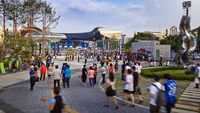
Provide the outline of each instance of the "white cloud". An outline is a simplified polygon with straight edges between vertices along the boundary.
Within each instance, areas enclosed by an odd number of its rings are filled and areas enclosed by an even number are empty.
[[[109,2],[106,0],[52,0],[48,0],[56,9],[58,13],[61,17],[59,24],[55,30],[55,31],[60,32],[71,32],[88,31],[92,29],[97,26],[109,27],[117,30],[121,30],[131,36],[135,31],[148,31],[146,30],[155,31],[165,31],[165,29],[175,25],[178,26],[183,13],[182,8],[182,0],[143,0],[143,2],[139,3],[132,2],[128,2],[122,5],[114,2]],[[192,29],[200,25],[200,16],[198,11],[200,10],[200,0],[192,0],[191,17],[191,21]]]

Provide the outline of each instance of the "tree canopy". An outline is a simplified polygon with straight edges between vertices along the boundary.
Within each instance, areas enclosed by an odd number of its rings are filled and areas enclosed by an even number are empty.
[[[131,50],[131,46],[132,42],[137,42],[139,40],[159,40],[159,37],[157,37],[151,33],[137,32],[139,33],[135,34],[133,38],[125,44],[125,51],[130,51]]]

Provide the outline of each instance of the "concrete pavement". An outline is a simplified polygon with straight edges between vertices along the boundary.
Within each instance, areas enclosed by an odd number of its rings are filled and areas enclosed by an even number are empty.
[[[29,81],[26,81],[29,79],[28,72],[28,71],[25,72],[12,74],[10,78],[14,77],[12,78],[14,79],[4,80],[9,82],[8,86],[4,89],[1,90],[0,97],[0,107],[4,112],[9,113],[48,113],[48,111],[44,106],[40,100],[40,97],[43,96],[49,98],[51,97],[50,92],[51,92],[51,88],[43,81],[37,82],[33,92],[32,93],[29,89]],[[75,61],[71,62],[67,62],[71,65],[73,75],[77,75],[78,76],[74,76],[71,80],[71,87],[66,89],[62,89],[61,91],[61,95],[62,95],[65,103],[71,107],[75,109],[81,113],[133,113],[131,112],[138,113],[147,113],[149,109],[145,109],[140,107],[131,108],[127,106],[120,106],[118,110],[114,110],[114,104],[107,108],[104,107],[104,101],[105,95],[103,91],[97,86],[90,88],[92,87],[84,87],[81,82],[80,78],[78,77],[81,73],[81,68],[83,64],[84,63],[78,63]],[[61,66],[64,61],[59,59],[55,61],[55,64],[58,64],[60,68]],[[15,79],[16,74],[21,75],[19,78]],[[99,74],[98,77],[98,81],[99,81],[101,77]],[[1,82],[1,84],[7,83],[5,82]],[[4,87],[7,85],[0,85]],[[16,85],[17,82],[22,82],[17,84]],[[87,66],[91,65],[92,61],[89,65]],[[20,78],[22,76],[23,80]]]

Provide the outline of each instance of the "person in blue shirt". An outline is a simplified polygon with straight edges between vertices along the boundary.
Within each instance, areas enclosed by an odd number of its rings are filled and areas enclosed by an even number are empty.
[[[61,70],[62,76],[63,88],[65,88],[65,84],[66,80],[65,75],[65,70],[67,69],[67,65],[66,67],[67,63],[63,63],[62,69]]]
[[[166,109],[167,113],[171,113],[171,108],[175,105],[176,101],[176,91],[177,85],[175,81],[173,80],[171,80],[171,75],[169,74],[164,74],[164,79],[165,77],[166,81],[164,84],[165,90],[166,106]]]
[[[31,92],[33,89],[37,78],[36,77],[36,71],[34,70],[34,66],[31,66],[31,69],[29,73],[30,77],[30,88]]]
[[[67,84],[68,89],[70,85],[69,86],[70,82],[71,74],[71,70],[69,65],[67,65],[67,67],[64,72],[65,72],[65,77]],[[65,82],[64,85],[65,87]]]

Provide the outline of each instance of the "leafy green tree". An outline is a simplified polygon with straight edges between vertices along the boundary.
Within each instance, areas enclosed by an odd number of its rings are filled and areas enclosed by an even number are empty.
[[[13,32],[15,39],[17,36],[17,28],[19,24],[23,24],[23,21],[20,20],[23,20],[24,17],[23,14],[22,10],[23,12],[22,1],[20,0],[7,0],[8,2],[8,10],[7,8],[8,14],[8,20],[14,21],[13,22]]]
[[[41,9],[42,21],[41,19],[43,27],[42,38],[42,56],[45,56],[45,36],[47,29],[51,29],[50,28],[53,24],[53,29],[58,23],[58,19],[59,21],[60,16],[56,16],[56,13],[55,8],[54,10],[51,6],[51,4],[49,4],[45,1],[46,2],[42,2],[41,5]]]
[[[167,45],[171,45],[171,49],[175,51],[176,52],[178,52],[181,48],[182,40],[181,42],[182,39],[177,35],[173,35],[175,36],[169,35],[171,36],[168,36],[164,39],[160,40],[160,44]]]
[[[40,14],[42,4],[41,0],[24,0],[23,5],[23,10],[24,8],[23,12],[24,20],[23,19],[24,23],[27,23],[27,26],[31,28],[32,27],[34,27],[34,22],[37,22],[39,20],[40,16],[41,12]],[[31,30],[29,33],[29,37],[32,38],[32,33]]]
[[[131,51],[131,46],[132,42],[137,42],[139,40],[159,40],[159,37],[157,37],[151,33],[147,33],[139,32],[136,34],[135,34],[133,38],[125,44],[125,49],[124,47],[125,51]]]

